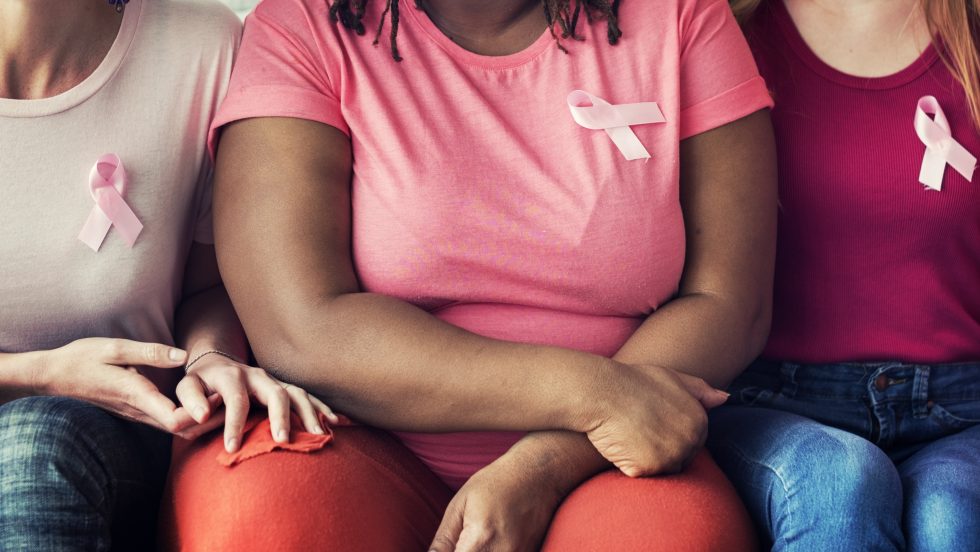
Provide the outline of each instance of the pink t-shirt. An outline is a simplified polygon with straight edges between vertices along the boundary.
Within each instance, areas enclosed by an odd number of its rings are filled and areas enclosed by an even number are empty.
[[[980,180],[975,174],[972,183],[947,166],[941,192],[927,189],[917,181],[925,149],[913,126],[917,102],[924,95],[935,95],[948,120],[955,139],[975,155],[980,155],[980,133],[973,124],[963,89],[931,46],[906,69],[882,78],[863,78],[841,73],[820,60],[806,45],[781,0],[766,1],[746,30],[762,71],[778,102],[772,114],[779,149],[780,213],[773,328],[764,356],[774,359],[808,363],[899,360],[926,363],[980,360]]]
[[[323,0],[264,0],[247,20],[240,56],[214,128],[245,117],[282,116],[308,119],[334,126],[350,136],[353,144],[353,255],[362,289],[408,300],[445,321],[481,335],[504,340],[555,345],[612,356],[647,316],[676,293],[684,262],[685,242],[678,183],[680,140],[730,122],[770,105],[770,97],[724,0],[626,1],[619,10],[624,36],[616,47],[607,44],[605,23],[579,22],[584,41],[564,40],[569,55],[558,50],[548,32],[520,53],[498,57],[480,56],[459,47],[437,29],[424,12],[403,1],[398,43],[404,62],[392,61],[385,36],[378,46],[330,22]],[[520,433],[399,434],[403,441],[449,484],[456,486],[511,447]],[[581,128],[571,117],[565,98],[579,88],[612,103],[657,102],[667,122],[632,127],[652,159],[627,161],[604,131]],[[363,24],[376,29],[383,2],[371,2]]]

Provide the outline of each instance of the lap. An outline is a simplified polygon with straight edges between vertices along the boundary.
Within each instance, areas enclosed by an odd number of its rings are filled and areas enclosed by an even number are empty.
[[[752,550],[756,548],[751,522],[733,488],[706,452],[701,452],[682,474],[645,478],[629,478],[614,470],[605,472],[587,481],[569,495],[556,514],[543,547],[544,551],[577,550],[587,551],[624,550],[670,551]]]
[[[181,443],[175,446],[170,477],[163,507],[162,534],[171,538],[166,548],[186,550],[347,550],[355,542],[358,549],[384,551],[422,550],[430,543],[451,495],[449,489],[397,440],[385,432],[367,427],[336,427],[334,440],[321,450],[308,453],[276,451],[251,458],[229,468],[216,462],[223,446],[221,435],[208,436],[193,444]]]

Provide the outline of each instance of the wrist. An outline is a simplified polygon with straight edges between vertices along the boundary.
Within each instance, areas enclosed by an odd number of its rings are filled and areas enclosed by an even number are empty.
[[[500,459],[514,469],[520,470],[527,481],[532,483],[539,492],[545,492],[548,496],[560,501],[584,481],[609,466],[585,437],[577,433],[548,431],[530,433],[520,440]]]
[[[609,409],[614,406],[616,393],[613,389],[618,374],[626,367],[620,363],[604,357],[597,357],[596,362],[588,369],[580,373],[572,383],[568,401],[570,408],[568,414],[568,424],[563,428],[578,433],[588,433],[604,422],[608,415]]]

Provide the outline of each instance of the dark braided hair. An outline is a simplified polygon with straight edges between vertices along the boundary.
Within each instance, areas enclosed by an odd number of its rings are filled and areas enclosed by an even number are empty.
[[[583,8],[590,23],[596,20],[605,20],[607,25],[607,36],[609,44],[615,45],[622,34],[617,17],[620,0],[541,0],[549,29],[556,42],[557,47],[563,52],[568,53],[560,40],[567,38],[582,40],[581,36],[575,33],[580,13]],[[368,0],[326,0],[330,3],[329,12],[330,18],[360,35],[366,34],[362,21]],[[386,0],[386,4],[380,20],[373,44],[377,45],[387,17],[390,13],[391,24],[390,37],[392,58],[396,61],[402,60],[398,50],[396,40],[399,22],[399,0]],[[415,9],[421,9],[420,0],[414,0]],[[556,23],[560,30],[560,34],[555,31]]]

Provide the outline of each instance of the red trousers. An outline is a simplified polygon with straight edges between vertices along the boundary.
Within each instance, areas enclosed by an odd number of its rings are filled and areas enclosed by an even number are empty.
[[[313,454],[277,451],[252,458],[229,469],[215,461],[222,448],[222,435],[207,436],[191,444],[180,442],[175,445],[171,473],[161,514],[161,540],[166,550],[205,551],[309,551],[425,552],[453,493],[409,451],[386,432],[364,427],[337,427],[335,441]],[[634,480],[610,470],[585,482],[562,503],[545,538],[544,551],[749,551],[757,547],[748,515],[731,486],[705,451],[701,453],[683,474]]]

